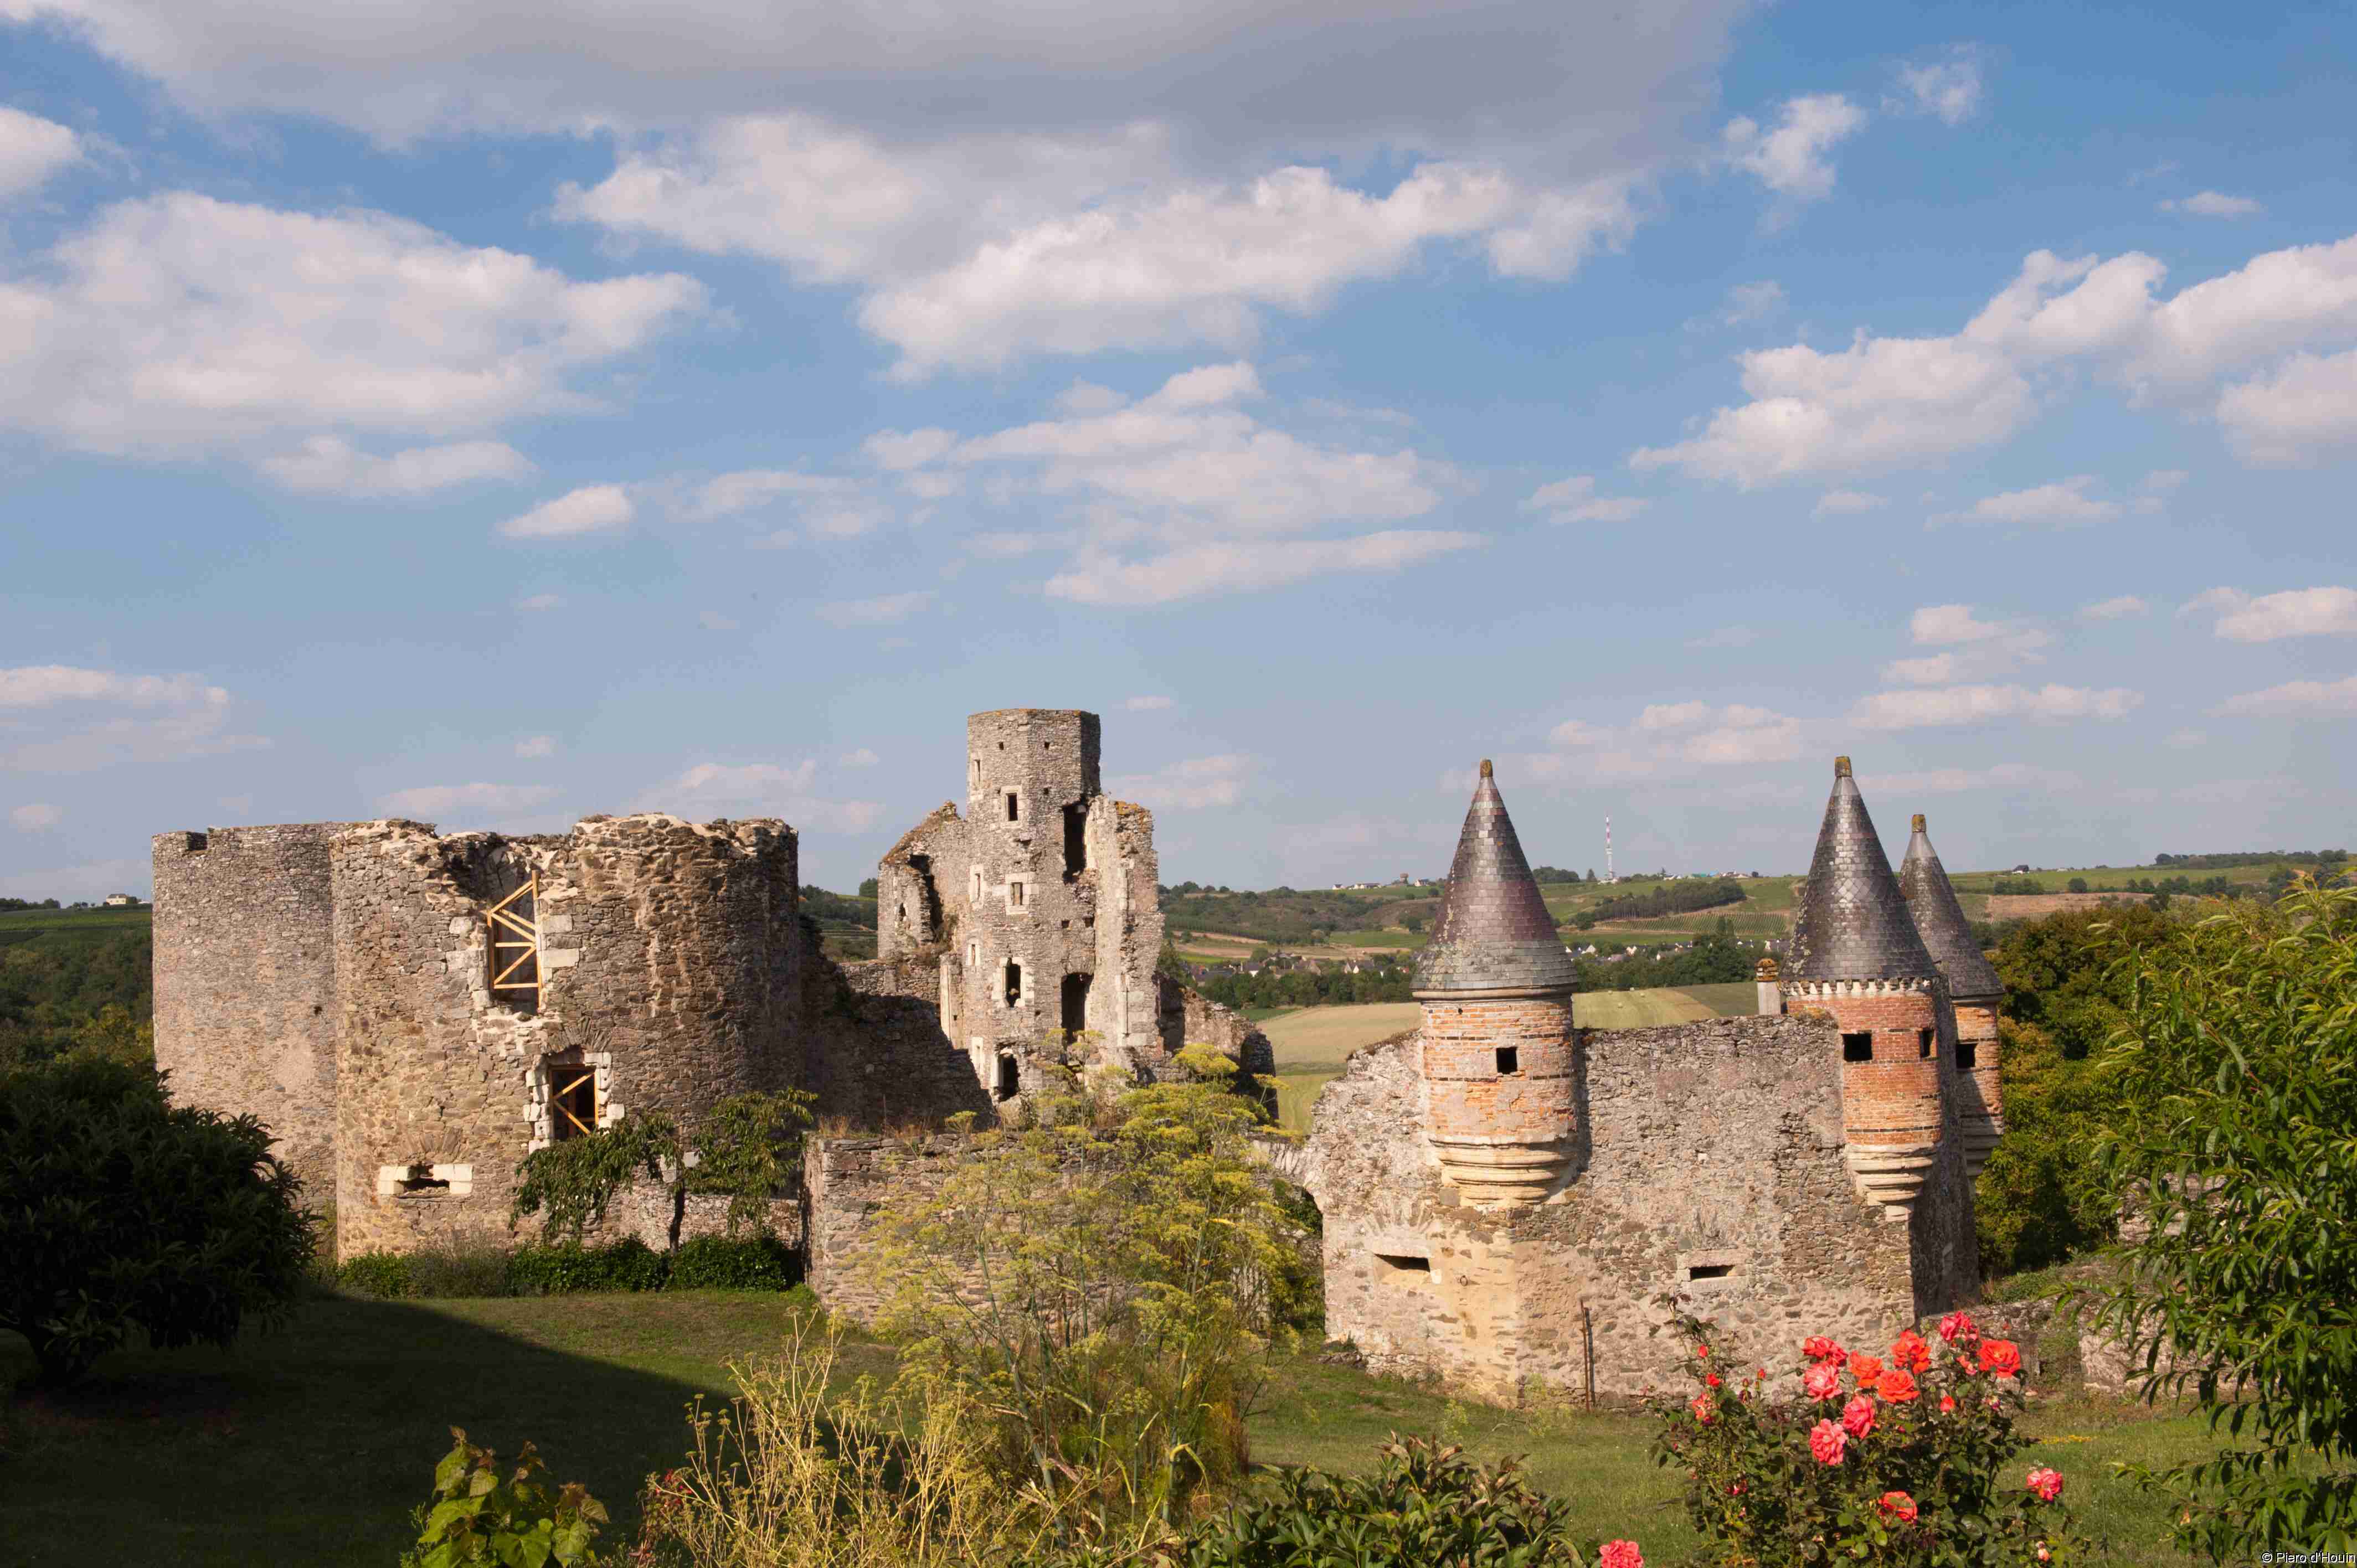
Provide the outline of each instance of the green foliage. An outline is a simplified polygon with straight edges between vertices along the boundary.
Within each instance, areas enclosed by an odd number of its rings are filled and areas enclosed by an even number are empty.
[[[518,1249],[509,1259],[504,1279],[510,1294],[524,1295],[659,1290],[667,1279],[667,1258],[633,1237],[592,1249],[575,1242]]]
[[[45,1382],[70,1383],[136,1328],[157,1348],[230,1344],[249,1319],[274,1326],[300,1296],[317,1240],[314,1218],[297,1208],[298,1181],[269,1153],[270,1133],[254,1119],[168,1105],[163,1079],[150,1067],[79,1054],[42,1066],[0,1072],[0,1328],[13,1328],[30,1341]]]
[[[1652,958],[1641,953],[1612,963],[1584,957],[1577,961],[1578,989],[1583,992],[1617,991],[1728,983],[1751,979],[1762,951],[1745,945],[1721,931],[1697,937],[1686,951],[1658,950]]]
[[[145,911],[38,911],[0,916],[0,1064],[38,1063],[73,1050],[98,1047],[109,1054],[152,1060],[149,914]]]
[[[800,1255],[771,1236],[740,1240],[709,1237],[685,1241],[670,1255],[666,1289],[716,1288],[784,1291],[798,1285],[802,1276]]]
[[[769,1204],[799,1180],[802,1130],[810,1123],[813,1097],[799,1090],[737,1095],[719,1101],[706,1113],[693,1138],[683,1142],[676,1122],[661,1113],[631,1114],[587,1136],[563,1140],[529,1154],[522,1163],[510,1221],[541,1214],[543,1241],[579,1243],[587,1230],[602,1222],[614,1198],[634,1181],[645,1179],[671,1195],[675,1240],[684,1196],[711,1195],[728,1197],[726,1225],[732,1238],[741,1226],[767,1234]]]
[[[468,1298],[712,1288],[788,1291],[801,1279],[800,1257],[771,1236],[739,1239],[707,1237],[687,1241],[670,1253],[657,1252],[634,1237],[594,1248],[571,1241],[507,1250],[431,1248],[410,1253],[364,1252],[345,1261],[336,1271],[336,1283],[348,1292],[386,1298]]]
[[[666,1162],[674,1173],[679,1166],[680,1143],[676,1124],[667,1116],[658,1113],[630,1113],[592,1134],[558,1141],[527,1155],[518,1168],[518,1182],[510,1220],[541,1214],[543,1241],[579,1243],[587,1229],[602,1223],[613,1199],[636,1179],[667,1183]]]
[[[2052,1037],[2065,1060],[2087,1058],[2111,1036],[2126,1015],[2132,977],[2118,962],[2127,953],[2169,940],[2179,928],[2164,915],[2142,906],[2126,905],[2095,910],[2073,911],[2018,924],[2008,929],[1991,961],[2007,990],[2007,1013],[2017,1020],[2038,1026]]]
[[[2191,854],[2157,854],[2153,863],[2156,867],[2172,867],[2181,870],[2211,870],[2264,865],[2283,861],[2314,865],[2321,868],[2338,868],[2345,865],[2349,856],[2345,849],[2327,849],[2315,851],[2281,851]]]
[[[2105,1124],[2117,1106],[2117,1095],[2093,1061],[2068,1061],[2050,1034],[2035,1025],[1999,1019],[2001,1084],[2007,1128],[1974,1187],[1975,1228],[1982,1269],[1995,1278],[2065,1262],[2107,1241],[2115,1232],[2115,1205],[2091,1156],[2094,1131]]]
[[[409,1255],[377,1250],[359,1253],[342,1262],[336,1270],[336,1283],[344,1289],[382,1298],[397,1299],[414,1294]]]
[[[730,1200],[725,1223],[732,1240],[742,1227],[757,1236],[770,1235],[770,1205],[776,1197],[792,1191],[801,1177],[802,1133],[811,1123],[814,1095],[798,1090],[736,1095],[718,1101],[706,1112],[689,1144],[683,1187],[687,1194],[725,1196]]]
[[[552,1492],[543,1474],[545,1467],[530,1443],[523,1444],[511,1471],[504,1470],[492,1451],[469,1444],[462,1429],[453,1427],[454,1448],[436,1466],[434,1500],[417,1510],[418,1537],[414,1548],[402,1558],[402,1568],[459,1568],[475,1564],[537,1568],[552,1563],[568,1568],[593,1568],[602,1561],[593,1548],[599,1526],[608,1521],[607,1509],[576,1482]]]
[[[2021,1408],[2018,1347],[1982,1339],[1965,1314],[1952,1314],[1929,1342],[1909,1330],[1883,1358],[1848,1352],[1823,1337],[1806,1340],[1795,1360],[1805,1377],[1800,1400],[1771,1402],[1765,1368],[1749,1370],[1733,1346],[1664,1295],[1687,1349],[1682,1364],[1691,1393],[1651,1398],[1656,1464],[1685,1472],[1684,1509],[1697,1530],[1717,1545],[1717,1562],[1762,1568],[1859,1562],[1955,1568],[2085,1561],[2089,1548],[2074,1532],[2059,1475],[2045,1497],[2033,1477],[2055,1473],[2014,1464],[2029,1442],[2014,1430]]]
[[[1411,1001],[1411,974],[1406,959],[1386,959],[1376,967],[1351,974],[1338,969],[1297,970],[1264,969],[1258,975],[1238,974],[1216,976],[1200,988],[1208,999],[1242,1010]]]
[[[1747,896],[1741,883],[1730,877],[1706,880],[1682,879],[1646,892],[1606,898],[1582,912],[1598,921],[1654,918],[1710,908],[1743,902]]]
[[[1232,1065],[1215,1053],[1190,1048],[1180,1058],[1199,1080],[1134,1089],[1107,1102],[1076,1092],[1040,1095],[1031,1127],[979,1133],[935,1185],[885,1209],[870,1269],[891,1294],[887,1326],[912,1338],[914,1358],[991,1414],[998,1465],[1053,1490],[1080,1477],[1120,1478],[1104,1506],[1116,1520],[1172,1520],[1196,1492],[1216,1492],[1241,1474],[1248,1455],[1243,1418],[1264,1374],[1270,1335],[1277,1331],[1290,1271],[1300,1268],[1297,1231],[1248,1141],[1261,1122],[1257,1104],[1232,1090]]]
[[[1998,876],[1992,881],[1988,891],[1994,896],[2043,896],[2049,891],[2045,885],[2031,877],[2017,877]]]
[[[2103,1172],[2140,1219],[2117,1281],[2092,1291],[2097,1322],[2136,1348],[2147,1395],[2191,1389],[2214,1428],[2240,1440],[2208,1460],[2139,1478],[2175,1495],[2178,1543],[2223,1561],[2296,1542],[2304,1550],[2357,1548],[2357,888],[2303,886],[2273,908],[2239,904],[2183,931],[2175,942],[2130,955],[2120,966],[2132,993],[2111,1058],[2122,1109],[2099,1143]]]

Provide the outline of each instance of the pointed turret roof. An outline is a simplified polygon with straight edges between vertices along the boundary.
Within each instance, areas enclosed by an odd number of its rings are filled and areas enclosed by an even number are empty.
[[[1413,988],[1416,993],[1566,990],[1574,985],[1577,972],[1539,891],[1494,781],[1491,761],[1484,758],[1430,941],[1416,961]]]
[[[1793,928],[1793,961],[1784,971],[1794,981],[1932,979],[1939,972],[1910,914],[1851,771],[1849,757],[1835,759],[1835,779]]]
[[[1897,878],[1921,938],[1945,978],[1951,997],[1974,999],[2002,996],[2004,987],[1974,937],[1939,856],[1928,839],[1925,816],[1918,812],[1912,819],[1910,841]]]

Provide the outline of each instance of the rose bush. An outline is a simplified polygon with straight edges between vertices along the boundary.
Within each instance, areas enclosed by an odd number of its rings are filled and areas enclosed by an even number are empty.
[[[1697,1392],[1665,1393],[1648,1401],[1660,1427],[1652,1448],[1656,1463],[1686,1472],[1686,1511],[1723,1563],[1777,1567],[1873,1562],[1919,1568],[1983,1568],[1993,1564],[2065,1563],[2084,1559],[2089,1547],[2073,1530],[2060,1472],[2014,1463],[2028,1443],[2013,1427],[2022,1402],[2018,1347],[1981,1337],[1967,1314],[1954,1313],[1941,1321],[1936,1343],[1909,1329],[1882,1356],[1848,1350],[1827,1336],[1809,1336],[1799,1350],[1803,1398],[1788,1404],[1770,1400],[1765,1368],[1728,1383],[1712,1376],[1729,1354],[1712,1327],[1666,1298],[1678,1333],[1696,1349],[1683,1363]]]

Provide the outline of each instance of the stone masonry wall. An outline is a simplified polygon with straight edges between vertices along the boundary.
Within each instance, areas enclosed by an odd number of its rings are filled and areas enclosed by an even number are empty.
[[[1475,1211],[1441,1180],[1424,1141],[1415,1036],[1361,1051],[1318,1098],[1305,1166],[1323,1212],[1329,1334],[1353,1339],[1379,1370],[1437,1370],[1453,1387],[1510,1402],[1537,1384],[1582,1389],[1591,1344],[1598,1393],[1627,1396],[1670,1375],[1677,1350],[1647,1331],[1665,1316],[1652,1298],[1666,1289],[1684,1292],[1701,1316],[1717,1319],[1734,1356],[1774,1361],[1810,1331],[1871,1344],[1914,1322],[1920,1313],[1909,1228],[1860,1197],[1844,1161],[1838,1033],[1823,1018],[1721,1018],[1653,1029],[1588,1032],[1584,1122],[1588,1130],[1586,1168],[1559,1196],[1544,1204]]]
[[[153,965],[155,1042],[157,1065],[169,1073],[172,1097],[179,1104],[256,1115],[273,1133],[274,1151],[303,1182],[305,1202],[322,1207],[335,1199],[336,1014],[329,840],[350,823],[310,823],[162,833],[152,840],[155,893]]]
[[[858,1324],[874,1324],[888,1297],[869,1266],[875,1258],[875,1218],[883,1206],[935,1191],[952,1167],[963,1141],[953,1136],[906,1139],[874,1136],[812,1138],[805,1151],[805,1181],[809,1204],[807,1282],[830,1311]]]
[[[938,1126],[944,1118],[961,1112],[974,1112],[985,1126],[995,1117],[992,1101],[967,1053],[943,1031],[944,957],[939,949],[909,950],[895,958],[813,970],[808,996],[815,1114],[823,1122],[873,1129],[908,1125]]]
[[[806,1077],[798,968],[808,951],[799,926],[792,833],[777,822],[691,824],[663,815],[588,819],[563,837],[507,840],[483,833],[442,837],[417,822],[369,823],[339,835],[332,852],[340,1044],[338,1071],[339,1253],[452,1240],[505,1241],[515,1166],[545,1123],[535,1124],[534,1074],[568,1068],[596,1071],[601,1122],[631,1111],[664,1111],[688,1127],[715,1101],[737,1092],[800,1086]],[[519,1009],[490,993],[483,910],[528,875],[538,875],[544,988],[537,1011]],[[402,1174],[420,1165],[447,1185],[404,1191]]]

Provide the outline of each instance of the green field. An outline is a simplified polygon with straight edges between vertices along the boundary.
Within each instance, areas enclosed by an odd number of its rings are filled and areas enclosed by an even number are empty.
[[[700,1292],[421,1303],[325,1299],[307,1305],[285,1333],[242,1341],[233,1354],[126,1352],[106,1359],[93,1386],[56,1401],[0,1406],[0,1530],[10,1568],[64,1568],[94,1561],[230,1568],[263,1563],[376,1568],[406,1544],[408,1509],[425,1497],[453,1424],[506,1455],[529,1437],[560,1480],[581,1480],[611,1509],[615,1523],[602,1544],[628,1549],[642,1477],[676,1462],[689,1443],[684,1407],[695,1395],[725,1396],[734,1385],[725,1364],[776,1347],[793,1319],[784,1296]],[[1439,1432],[1485,1459],[1525,1454],[1535,1483],[1567,1500],[1580,1533],[1636,1538],[1657,1568],[1673,1568],[1697,1546],[1675,1508],[1674,1479],[1645,1458],[1651,1424],[1640,1416],[1556,1407],[1512,1412],[1451,1401],[1425,1387],[1288,1357],[1278,1359],[1250,1423],[1255,1461],[1364,1470],[1388,1432]],[[2064,1471],[2083,1524],[2112,1541],[2117,1563],[2176,1563],[2157,1546],[2161,1511],[2109,1470],[2112,1462],[2170,1463],[2203,1451],[2206,1437],[2198,1421],[2076,1396],[2040,1401],[2025,1427],[2044,1441],[2035,1458]],[[891,1352],[872,1344],[849,1345],[845,1372],[889,1372]],[[0,1384],[29,1369],[22,1340],[0,1333]],[[1733,1346],[1743,1356],[1783,1348]]]
[[[47,946],[81,946],[124,932],[145,934],[152,928],[152,909],[143,908],[135,909],[17,910],[0,912],[0,948],[40,940]]]

